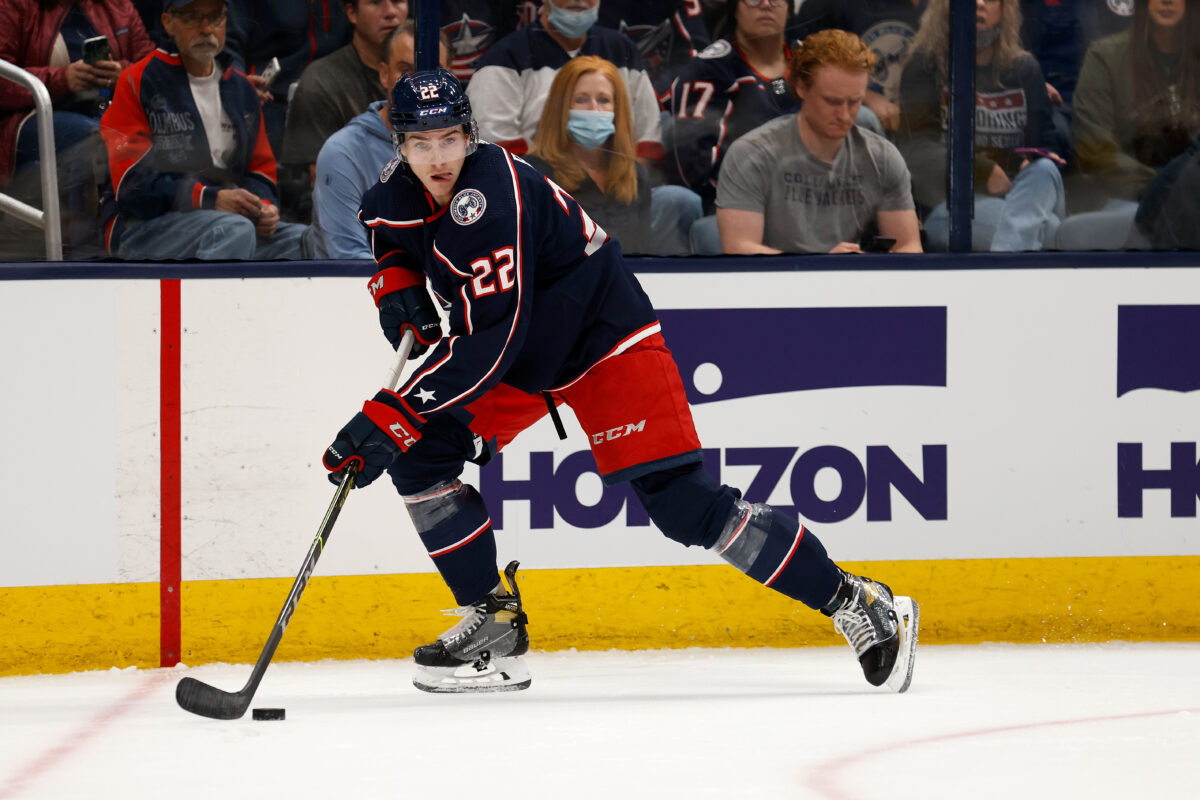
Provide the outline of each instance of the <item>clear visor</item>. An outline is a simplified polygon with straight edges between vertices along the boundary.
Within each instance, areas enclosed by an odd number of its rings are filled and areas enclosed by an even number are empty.
[[[449,131],[441,131],[430,134],[407,134],[393,133],[393,143],[395,152],[400,159],[410,164],[433,165],[449,163],[463,159],[474,150],[475,139],[460,129]]]

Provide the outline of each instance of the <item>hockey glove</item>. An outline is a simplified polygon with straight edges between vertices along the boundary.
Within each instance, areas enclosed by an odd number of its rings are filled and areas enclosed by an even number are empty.
[[[426,420],[411,409],[401,396],[388,390],[381,390],[375,397],[364,404],[363,410],[338,432],[336,439],[327,449],[323,458],[323,465],[330,471],[329,480],[336,485],[340,482],[339,473],[348,462],[357,462],[359,471],[355,483],[356,487],[365,487],[381,475],[393,462],[397,454],[406,451],[421,438],[420,428]]]
[[[380,326],[393,349],[397,349],[405,331],[411,329],[414,334],[414,343],[409,356],[415,357],[424,353],[428,347],[436,343],[442,336],[440,320],[424,283],[424,274],[411,270],[393,267],[381,271],[374,276],[369,285],[379,311]]]

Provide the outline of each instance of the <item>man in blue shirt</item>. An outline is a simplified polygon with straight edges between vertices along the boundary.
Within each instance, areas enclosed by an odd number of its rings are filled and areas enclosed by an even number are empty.
[[[395,157],[387,115],[387,100],[380,100],[371,104],[365,112],[351,119],[349,123],[326,140],[318,155],[313,193],[313,219],[310,246],[315,257],[329,259],[369,259],[373,257],[363,226],[358,222],[357,213],[365,192],[378,181],[382,169]],[[411,21],[400,25],[383,42],[379,67],[380,81],[387,92],[402,75],[414,71],[414,27]],[[440,61],[444,67],[448,64],[448,48],[443,40],[440,50]]]

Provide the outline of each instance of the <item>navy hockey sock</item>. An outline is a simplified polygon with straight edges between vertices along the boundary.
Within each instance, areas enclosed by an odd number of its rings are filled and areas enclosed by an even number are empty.
[[[421,494],[404,498],[415,527],[435,565],[460,606],[467,606],[479,601],[494,589],[499,581],[496,563],[497,552],[492,522],[481,497],[475,489],[456,480],[438,484]]]
[[[739,501],[738,508],[714,548],[723,558],[760,583],[818,610],[826,606],[837,592],[841,582],[841,572],[816,536],[799,524],[798,520],[768,505],[762,504],[749,504]]]
[[[718,538],[731,514],[736,513],[735,505],[741,495],[736,489],[720,484],[697,462],[650,473],[631,481],[633,488],[654,523],[667,537],[684,545],[711,548]]]

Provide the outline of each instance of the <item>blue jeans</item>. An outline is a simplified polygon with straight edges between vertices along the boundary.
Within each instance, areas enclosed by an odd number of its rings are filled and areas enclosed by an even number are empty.
[[[700,197],[694,191],[678,185],[662,185],[651,188],[651,224],[656,240],[654,251],[655,255],[688,255],[691,251],[689,243],[689,232],[693,222],[702,215],[702,205]]]
[[[302,258],[301,239],[307,226],[280,222],[274,234],[268,238],[259,237],[251,220],[238,214],[206,209],[183,212],[170,212],[149,220],[130,220],[123,231],[116,256],[133,260],[199,259],[212,261],[294,259]]]
[[[60,195],[64,242],[75,255],[97,255],[101,253],[99,226],[99,189],[108,179],[108,168],[105,149],[98,132],[100,122],[98,118],[67,111],[53,111],[52,120],[55,143],[58,191]],[[38,145],[39,116],[35,113],[23,123],[18,132],[15,150],[15,164],[19,165],[13,174],[15,194],[41,208],[39,163],[41,154]],[[79,248],[90,248],[96,252],[86,252]]]
[[[1098,250],[1153,249],[1149,241],[1135,225],[1135,218],[1138,208],[1137,202],[1114,198],[1108,202],[1102,210],[1077,214],[1068,217],[1058,229],[1056,239],[1056,248],[1062,250]]]
[[[56,151],[60,152],[81,143],[93,132],[99,130],[100,119],[73,112],[53,111],[53,126]],[[24,166],[39,161],[38,137],[37,139],[39,116],[35,113],[22,124],[18,134],[15,153],[16,163]],[[63,164],[60,159],[59,168],[72,166]]]
[[[1033,161],[1013,178],[1012,186],[1005,196],[999,197],[977,193],[975,197],[975,212],[972,224],[972,250],[979,251],[1008,252],[1041,250],[1054,246],[1057,230],[1065,215],[1065,193],[1061,176],[1056,165],[1048,159],[1042,158]],[[948,215],[945,201],[933,209],[924,222],[931,251],[946,251],[948,243]]]

